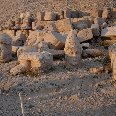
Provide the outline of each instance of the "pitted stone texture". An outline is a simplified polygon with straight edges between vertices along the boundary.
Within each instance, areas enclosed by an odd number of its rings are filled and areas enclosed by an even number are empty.
[[[80,31],[77,33],[77,37],[79,38],[80,42],[85,42],[83,41],[91,40],[93,37],[92,29],[90,28],[86,28],[88,29],[84,29]]]
[[[81,46],[77,37],[76,36],[75,32],[73,30],[71,31],[70,32],[67,37],[65,44],[65,49],[64,47],[65,55],[66,64],[74,66],[78,66],[80,64],[81,58]]]
[[[10,38],[11,37],[6,34],[4,33],[0,35],[0,62],[7,62],[11,60],[12,56],[12,44],[11,46],[12,42],[12,39]]]

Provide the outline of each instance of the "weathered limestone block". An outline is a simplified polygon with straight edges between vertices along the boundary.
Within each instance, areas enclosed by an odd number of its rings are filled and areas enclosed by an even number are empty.
[[[34,46],[38,43],[36,42],[40,42],[43,41],[45,33],[45,31],[41,31],[35,30],[37,31],[30,31],[29,35],[26,42],[26,45],[33,46]]]
[[[3,33],[5,33],[11,37],[11,38],[16,35],[16,34],[15,30],[3,30]]]
[[[89,14],[92,16],[96,18],[100,17],[101,19],[103,11],[104,10],[92,9],[91,13]]]
[[[31,66],[30,65],[30,61],[24,60],[20,60],[20,64],[11,69],[10,72],[12,75],[15,75],[27,72],[30,70]]]
[[[21,46],[12,46],[12,52],[13,54],[17,54],[17,52],[20,47]]]
[[[27,38],[26,37],[23,33],[19,31],[19,32],[16,33],[16,37],[15,35],[12,39],[12,45],[15,46],[21,46],[25,44]]]
[[[38,23],[40,21],[44,21],[45,12],[37,11],[36,15]]]
[[[102,29],[101,34],[102,37],[104,37],[112,39],[116,39],[116,26],[111,26],[113,27],[109,27]]]
[[[73,28],[71,22],[71,20],[69,19],[61,19],[63,20],[59,20],[55,22],[55,26],[58,32],[67,32],[72,30]]]
[[[26,52],[22,54],[18,57],[18,60],[20,64],[12,69],[11,69],[10,73],[14,75],[19,74],[24,72],[33,71],[41,72],[42,71],[46,71],[50,69],[52,65],[53,59],[53,55],[50,53],[46,51],[42,51],[44,52]]]
[[[61,34],[54,31],[50,31],[52,32],[45,33],[44,40],[44,41],[48,43],[49,47],[53,49],[63,49],[64,47],[65,41],[67,36],[65,35],[61,35]]]
[[[57,19],[57,14],[54,12],[47,12],[46,10],[44,18],[45,21],[56,21]]]
[[[65,50],[65,56],[66,64],[74,66],[78,66],[80,64],[81,58],[81,46],[77,37],[76,36],[75,32],[73,30],[68,34],[65,44],[64,52]]]
[[[15,21],[15,25],[13,29],[15,30],[19,30],[21,27],[22,21],[21,23],[21,18],[16,18]]]
[[[113,45],[109,47],[109,54],[111,61],[111,66],[113,73],[113,79],[116,80],[116,44],[113,44]]]
[[[45,26],[44,29],[48,31],[54,31],[58,32],[58,30],[55,24],[55,22],[53,22],[49,21]]]
[[[66,19],[67,18],[71,18],[71,10],[69,9],[67,9],[63,11],[64,16],[62,16]]]
[[[102,55],[102,52],[100,50],[96,49],[87,49],[83,50],[82,56],[86,58],[87,57],[98,57]]]
[[[115,19],[116,19],[116,8],[113,8],[112,13],[112,18]]]
[[[87,29],[80,30],[77,34],[78,39],[79,37],[80,42],[85,42],[83,41],[91,40],[93,38],[92,29],[91,28],[87,28]]]
[[[7,62],[11,60],[12,56],[12,44],[11,46],[12,42],[12,39],[10,38],[11,37],[6,34],[4,33],[0,35],[0,62]]]
[[[112,9],[110,8],[106,8],[103,10],[102,17],[102,18],[109,19],[112,17]]]
[[[76,29],[81,29],[79,30],[84,29],[88,28],[88,26],[87,22],[82,21],[78,21],[78,22],[72,24],[75,30]]]
[[[91,27],[93,35],[94,36],[100,36],[100,29],[98,24],[92,24]]]
[[[103,18],[95,18],[94,20],[94,24],[98,24],[100,28],[102,26],[105,21],[105,19]]]

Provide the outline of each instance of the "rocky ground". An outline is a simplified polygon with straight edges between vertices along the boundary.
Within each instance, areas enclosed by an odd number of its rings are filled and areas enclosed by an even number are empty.
[[[29,11],[33,13],[38,9],[43,11],[44,10],[55,10],[57,11],[68,8],[75,9],[84,10],[82,11],[87,10],[85,11],[89,10],[93,10],[91,9],[96,8],[101,9],[101,8],[110,6],[111,7],[116,7],[116,1],[114,0],[95,0],[97,1],[93,0],[46,0],[48,1],[44,0],[0,0],[0,22],[2,23],[10,18],[15,17],[21,12],[24,11]]]
[[[9,72],[11,68],[15,66],[17,63],[17,61],[13,61],[9,63],[3,64],[0,65],[0,88],[1,92],[0,97],[0,116],[20,116],[22,115],[21,110],[21,102],[19,97],[19,93],[21,94],[23,101],[23,105],[24,111],[26,116],[115,116],[116,114],[116,84],[112,79],[112,73],[109,71],[105,70],[100,72],[101,71],[99,71],[95,73],[91,71],[90,72],[90,68],[96,67],[98,68],[103,67],[104,63],[104,56],[107,51],[107,49],[103,49],[103,46],[99,47],[104,53],[105,54],[101,57],[82,59],[82,62],[79,68],[66,68],[64,62],[60,60],[56,60],[53,65],[53,68],[48,72],[44,74],[39,75],[35,75],[28,73],[15,76],[11,76]]]
[[[16,57],[15,59],[8,63],[1,63],[0,66],[0,116],[22,116],[21,100],[20,99],[19,94],[21,94],[22,101],[24,113],[24,116],[116,116],[116,82],[112,78],[112,71],[106,68],[109,62],[107,63],[106,56],[108,52],[108,48],[103,46],[99,43],[94,41],[90,41],[90,48],[96,48],[101,50],[103,54],[102,56],[94,58],[82,58],[81,65],[76,68],[67,68],[64,63],[63,59],[55,59],[53,66],[49,72],[43,73],[39,75],[37,74],[33,74],[29,72],[15,76],[10,75],[10,69],[18,64]],[[34,12],[38,9],[43,10],[47,9],[48,10],[54,9],[55,10],[60,10],[69,7],[73,9],[87,10],[91,10],[93,8],[101,8],[107,6],[112,6],[116,7],[116,2],[112,0],[97,0],[97,2],[94,0],[35,0],[0,0],[0,21],[1,23],[5,21],[14,16],[16,17],[20,12],[25,11],[29,11]],[[92,68],[101,69],[98,71],[91,71]]]

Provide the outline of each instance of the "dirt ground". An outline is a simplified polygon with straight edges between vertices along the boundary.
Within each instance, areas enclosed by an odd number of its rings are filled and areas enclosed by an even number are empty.
[[[112,73],[110,72],[103,71],[102,73],[94,74],[95,73],[90,73],[89,69],[92,67],[101,67],[102,63],[103,57],[98,57],[100,58],[90,58],[82,59],[81,64],[78,68],[66,68],[64,62],[65,61],[60,61],[58,60],[54,62],[53,67],[50,71],[40,75],[33,75],[28,73],[15,76],[15,77],[10,75],[9,70],[17,64],[17,61],[11,61],[10,63],[2,64],[0,66],[0,92],[1,90],[0,97],[0,116],[22,116],[21,109],[21,102],[19,97],[19,93],[21,94],[23,101],[23,105],[25,116],[115,116],[116,114],[116,84],[112,79]]]

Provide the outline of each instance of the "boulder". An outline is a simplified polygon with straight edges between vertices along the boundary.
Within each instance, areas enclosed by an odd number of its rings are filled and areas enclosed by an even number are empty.
[[[79,37],[80,42],[85,42],[83,41],[91,40],[93,37],[92,29],[91,28],[87,28],[87,29],[80,30],[77,34],[78,39]]]
[[[113,27],[109,27],[102,29],[101,33],[101,37],[109,38],[112,39],[116,39],[116,26],[111,26]]]
[[[4,33],[0,35],[0,62],[7,62],[11,60],[12,58],[12,38],[5,33]]]
[[[77,37],[76,36],[75,32],[73,31],[74,30],[70,31],[67,37],[65,44],[64,53],[65,51],[65,56],[66,64],[69,65],[74,66],[78,66],[80,64],[81,58],[81,46],[79,41]]]

